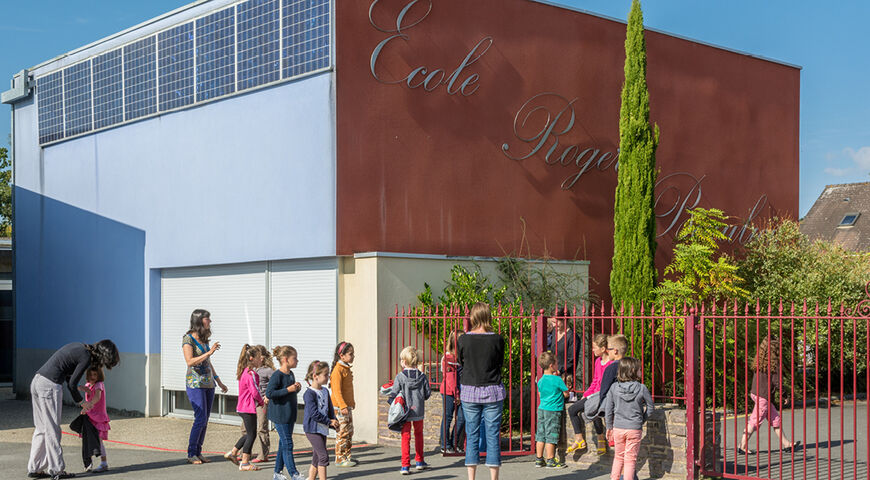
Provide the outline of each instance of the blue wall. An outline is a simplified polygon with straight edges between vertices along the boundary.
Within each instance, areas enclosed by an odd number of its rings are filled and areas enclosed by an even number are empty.
[[[19,348],[52,349],[67,342],[112,337],[125,353],[159,353],[159,268],[335,255],[335,188],[333,74],[329,72],[103,131],[39,149],[36,135],[36,106],[34,101],[15,106],[17,314]]]
[[[19,348],[30,349],[56,348],[72,341],[91,343],[104,338],[111,338],[123,352],[134,352],[140,349],[144,326],[138,315],[144,308],[142,268],[144,264],[145,231],[140,230],[21,188],[15,187],[18,267],[16,273],[17,328],[16,341]]]

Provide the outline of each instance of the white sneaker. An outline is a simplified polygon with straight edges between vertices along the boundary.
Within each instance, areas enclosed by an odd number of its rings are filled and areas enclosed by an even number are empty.
[[[291,479],[292,480],[307,480],[307,477],[303,476],[302,474],[297,472],[297,473],[292,474]]]
[[[103,472],[108,471],[109,467],[108,467],[107,463],[103,462],[97,467],[92,470],[95,473]]]
[[[275,472],[273,476],[273,480],[288,480],[286,476],[281,473],[277,472]]]

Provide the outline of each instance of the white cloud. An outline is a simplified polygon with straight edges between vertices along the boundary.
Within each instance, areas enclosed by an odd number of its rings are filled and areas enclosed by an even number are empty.
[[[825,157],[827,162],[837,164],[837,166],[828,167],[824,169],[824,173],[836,177],[841,177],[851,175],[863,175],[870,171],[870,146],[864,146],[857,149],[847,147],[838,152],[829,152]]]

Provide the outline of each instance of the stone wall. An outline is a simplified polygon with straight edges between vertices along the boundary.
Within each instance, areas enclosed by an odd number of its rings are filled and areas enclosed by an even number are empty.
[[[643,438],[638,459],[638,477],[643,478],[666,479],[686,479],[686,449],[688,444],[686,422],[686,411],[684,407],[671,404],[657,404],[653,415],[644,426]],[[565,456],[564,447],[560,448],[560,453],[568,464],[598,474],[609,472],[613,462],[613,451],[609,448],[607,454],[600,456],[596,453],[594,432],[592,422],[586,422],[588,449]],[[442,397],[436,390],[426,403],[426,416],[424,422],[424,446],[428,453],[438,448],[440,426],[442,415]],[[386,422],[388,407],[385,396],[381,395],[379,399],[379,445],[400,446],[400,434],[387,429]],[[716,459],[716,446],[720,444],[720,431],[713,439],[713,415],[708,413],[706,420],[706,445],[704,457],[706,464],[711,465]],[[567,439],[573,439],[573,429],[570,424],[566,424]],[[721,422],[721,413],[716,413],[716,420]]]

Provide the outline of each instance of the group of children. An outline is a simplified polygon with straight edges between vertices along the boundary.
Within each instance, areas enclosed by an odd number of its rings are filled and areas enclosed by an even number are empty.
[[[608,443],[615,447],[611,479],[618,480],[621,476],[626,479],[634,478],[643,425],[655,409],[650,392],[641,382],[642,365],[639,360],[624,356],[629,344],[623,335],[606,336],[600,333],[593,338],[593,353],[595,357],[592,381],[580,399],[566,410],[574,428],[575,439],[565,452],[570,453],[587,448],[584,417],[592,420],[597,436],[597,451],[599,455],[606,454]],[[540,399],[537,415],[535,467],[566,468],[565,464],[557,459],[555,454],[562,427],[562,413],[565,409],[565,400],[568,396],[568,388],[557,370],[557,365],[553,353],[545,352],[539,356],[538,362],[544,373],[537,383]]]
[[[262,345],[243,345],[237,366],[238,392],[237,412],[243,420],[244,433],[224,457],[238,466],[240,471],[255,471],[259,469],[255,464],[268,456],[268,420],[273,423],[279,436],[273,480],[288,480],[283,473],[285,467],[291,479],[325,480],[329,457],[326,448],[326,439],[330,428],[337,430],[336,451],[336,463],[340,466],[352,466],[357,464],[350,456],[353,428],[351,412],[355,406],[353,391],[353,377],[350,368],[354,358],[353,344],[342,342],[336,346],[332,366],[316,359],[309,364],[305,377],[308,387],[303,396],[304,404],[303,430],[312,448],[312,462],[306,478],[297,470],[293,454],[293,429],[297,420],[298,406],[298,394],[302,389],[292,370],[298,365],[298,353],[293,346],[276,346],[271,353]],[[251,460],[252,445],[258,433],[262,434],[265,428],[266,437],[261,436],[261,457]],[[277,370],[273,369],[271,356],[280,364]],[[333,387],[331,393],[326,385]],[[261,375],[269,376],[265,381]]]

